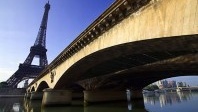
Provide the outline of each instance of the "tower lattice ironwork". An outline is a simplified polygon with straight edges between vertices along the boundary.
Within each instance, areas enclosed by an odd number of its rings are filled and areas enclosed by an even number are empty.
[[[48,17],[48,13],[50,9],[50,5],[49,2],[45,4],[45,9],[42,20],[39,30],[36,40],[34,44],[30,49],[30,52],[28,56],[24,62],[23,64],[20,64],[18,70],[5,82],[7,82],[9,87],[11,87],[16,88],[18,84],[19,83],[23,80],[37,77],[38,75],[48,64],[46,52],[47,52],[46,45],[46,35],[47,25]],[[32,65],[32,62],[34,58],[39,58],[39,65]]]

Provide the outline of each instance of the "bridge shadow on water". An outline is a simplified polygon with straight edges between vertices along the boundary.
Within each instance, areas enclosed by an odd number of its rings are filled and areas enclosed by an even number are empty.
[[[133,101],[124,101],[104,102],[94,104],[84,105],[83,99],[75,99],[73,100],[71,105],[67,106],[59,106],[47,107],[43,107],[41,106],[42,102],[42,100],[32,100],[21,97],[9,98],[1,98],[0,96],[0,112],[149,112],[145,109],[143,100],[138,101],[138,100],[131,102]]]
[[[95,104],[86,106],[85,107],[82,100],[75,100],[73,101],[71,106],[60,106],[46,107],[42,107],[41,104],[42,103],[41,100],[32,100],[34,101],[29,100],[25,100],[24,103],[25,104],[26,104],[25,112],[58,112],[148,112],[144,107],[144,103],[142,108],[142,105],[141,107],[137,106],[137,107],[132,106],[132,102],[128,103],[125,101],[114,102],[100,103]],[[140,102],[137,101],[138,105]]]

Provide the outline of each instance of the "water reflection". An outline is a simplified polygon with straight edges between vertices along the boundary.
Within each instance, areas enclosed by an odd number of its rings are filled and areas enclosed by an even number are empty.
[[[135,100],[124,101],[122,102],[104,103],[93,105],[89,105],[85,107],[83,105],[83,100],[75,100],[72,102],[72,106],[58,107],[41,107],[41,100],[31,100],[20,98],[0,98],[0,112],[103,112],[101,111],[108,112],[151,112],[155,111],[158,112],[163,111],[174,112],[174,110],[176,110],[180,112],[184,112],[189,110],[192,112],[197,111],[198,109],[197,103],[198,99],[198,93],[182,92],[176,93],[175,91],[175,93],[155,94],[156,93],[150,94],[144,94],[144,100],[139,100],[135,101]]]
[[[163,111],[172,112],[176,112],[174,111],[181,112],[197,112],[198,110],[197,101],[198,103],[198,93],[196,92],[174,92],[176,93],[172,93],[156,94],[144,95],[144,100],[146,109],[150,110],[148,111],[165,112]]]
[[[181,103],[182,101],[186,101],[190,100],[192,96],[190,92],[177,92],[173,93],[164,93],[160,94],[156,93],[148,94],[144,94],[144,102],[146,103],[150,103],[151,105],[155,105],[155,103],[159,101],[161,107],[165,106],[169,104],[170,105],[178,103]]]
[[[27,112],[40,112],[41,110],[41,100],[34,100],[24,99],[24,111]]]
[[[22,106],[23,102],[23,99],[21,98],[0,98],[0,112],[22,112],[23,108],[23,104]]]
[[[82,104],[81,106],[79,105],[74,105],[66,107],[42,107],[41,112],[56,112],[58,109],[58,112],[149,112],[147,111],[143,108],[135,108],[131,110],[128,110],[127,105],[127,103],[125,102],[116,102],[118,103],[114,102],[116,103],[106,103],[94,105],[85,106],[85,108]]]
[[[149,112],[144,109],[146,108],[136,108],[134,105],[131,111],[127,107],[127,102],[123,101],[123,102],[102,103],[95,105],[83,106],[83,101],[81,100],[75,100],[72,102],[72,106],[58,107],[41,107],[41,101],[39,100],[25,100],[24,102],[25,112],[58,112],[56,111],[61,112],[103,112],[101,111],[106,112]],[[132,106],[132,103],[130,103],[130,106]]]
[[[14,103],[13,106],[12,110],[15,112],[19,112],[20,110],[20,103]]]
[[[179,97],[180,101],[186,101],[191,100],[192,94],[189,92],[177,92],[177,93]]]

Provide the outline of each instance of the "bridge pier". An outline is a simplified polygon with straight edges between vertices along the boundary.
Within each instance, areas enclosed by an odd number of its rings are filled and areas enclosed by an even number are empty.
[[[126,92],[124,91],[120,91],[104,90],[105,91],[101,90],[100,91],[98,90],[96,91],[84,91],[84,104],[85,106],[92,103],[104,102],[117,101],[122,100],[126,100]]]
[[[135,99],[139,100],[137,99],[143,99],[143,97],[142,90],[131,90],[131,99],[137,100]]]
[[[72,99],[83,99],[84,96],[83,91],[74,92],[73,90],[72,95]]]
[[[28,91],[26,94],[25,92],[25,97],[26,99],[30,99],[31,95],[30,91],[29,93]]]
[[[43,96],[43,92],[38,92],[32,91],[34,92],[31,92],[30,100],[42,100]]]
[[[49,89],[45,89],[43,90],[44,92],[42,103],[42,106],[54,106],[67,105],[71,105],[72,97],[72,91],[70,90],[54,90],[47,88]]]
[[[131,103],[133,108],[137,109],[141,109],[145,108],[144,104],[144,100],[143,96],[142,89],[140,90],[131,90]]]

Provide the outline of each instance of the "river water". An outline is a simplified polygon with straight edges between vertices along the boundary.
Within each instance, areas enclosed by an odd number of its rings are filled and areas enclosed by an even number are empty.
[[[157,94],[152,93],[148,94],[144,94],[144,100],[142,103],[138,101],[134,102],[123,102],[105,103],[97,104],[93,105],[83,106],[83,101],[81,100],[75,100],[72,102],[72,106],[58,107],[41,107],[41,101],[37,100],[36,101],[32,101],[22,98],[0,98],[0,112],[198,112],[198,92],[183,92],[175,93],[177,92],[173,93],[169,93]]]

